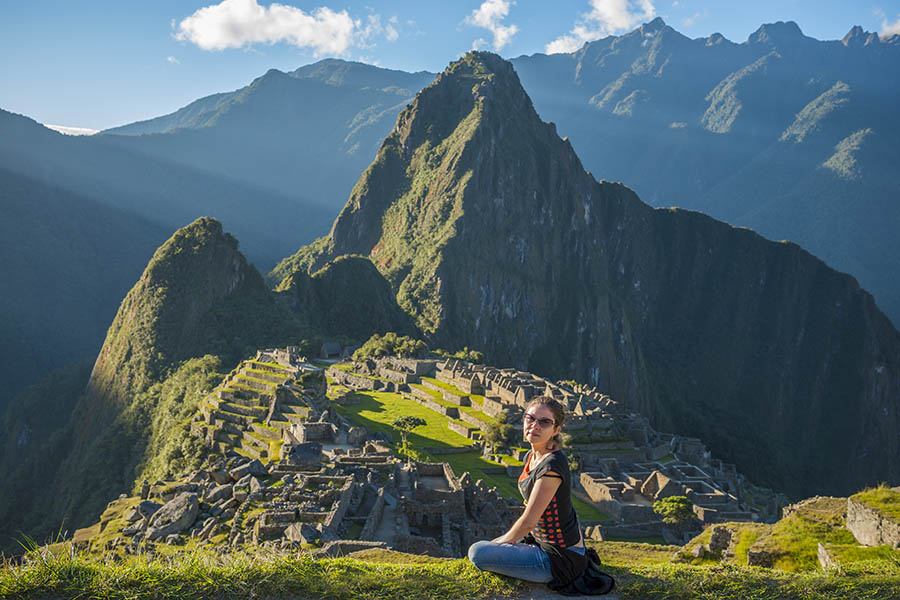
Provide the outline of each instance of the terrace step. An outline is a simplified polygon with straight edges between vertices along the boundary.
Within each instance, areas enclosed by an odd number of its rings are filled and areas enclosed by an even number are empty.
[[[239,373],[234,379],[235,383],[263,392],[269,394],[273,393],[278,384],[273,383],[265,380]]]
[[[219,412],[225,412],[252,418],[257,420],[265,418],[268,412],[267,408],[259,407],[261,406],[252,407],[224,402],[225,401],[220,401],[218,408]]]
[[[231,399],[221,398],[223,401],[238,405],[246,406],[252,408],[262,406],[264,402],[263,398],[242,394],[231,394]]]
[[[263,425],[258,423],[250,423],[251,430],[266,438],[274,440],[280,440],[282,436],[280,428],[278,431],[274,431]]]
[[[283,374],[279,374],[270,372],[266,372],[248,367],[242,367],[240,370],[240,374],[245,377],[267,382],[272,385],[284,385],[290,382],[292,380]]]
[[[295,404],[279,403],[278,408],[282,413],[289,413],[307,416],[311,409],[307,406],[300,404]]]
[[[240,395],[245,398],[254,398],[259,399],[261,403],[264,397],[268,401],[274,394],[274,392],[263,390],[246,385],[237,379],[227,382],[227,389]]]
[[[206,404],[205,406],[201,407],[201,411],[208,421],[215,421],[219,420],[226,421],[239,425],[246,428],[253,420],[253,418],[228,411],[220,410],[214,408]]]
[[[227,432],[223,430],[217,430],[213,435],[213,440],[221,442],[228,444],[232,446],[237,446],[240,444],[243,437],[232,433]]]
[[[243,451],[254,456],[256,458],[263,459],[268,458],[268,445],[262,446],[263,445],[254,438],[250,436],[245,436],[240,439],[239,446]]]
[[[292,423],[290,421],[279,419],[280,415],[276,414],[274,418],[268,422],[269,427],[272,427],[279,430],[278,434],[280,440],[282,431],[290,429]]]
[[[241,366],[249,365],[253,370],[267,371],[277,375],[280,375],[286,378],[292,378],[288,370],[284,367],[260,362],[253,360],[243,362]]]

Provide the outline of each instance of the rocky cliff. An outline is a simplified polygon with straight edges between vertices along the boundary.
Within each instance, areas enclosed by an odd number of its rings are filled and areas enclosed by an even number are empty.
[[[573,377],[594,384],[652,416],[658,426],[703,437],[716,454],[732,460],[757,480],[795,494],[847,491],[900,474],[900,445],[895,434],[900,393],[900,340],[896,331],[852,277],[836,272],[794,244],[770,242],[748,230],[734,228],[697,213],[650,208],[622,184],[598,182],[586,172],[568,142],[559,138],[553,125],[540,121],[510,64],[492,54],[472,53],[452,64],[402,112],[371,166],[363,174],[328,236],[282,263],[274,272],[287,288],[296,269],[315,270],[335,258],[349,253],[368,255],[392,286],[399,303],[436,344],[447,347],[479,346],[493,363],[516,365],[548,376]]]

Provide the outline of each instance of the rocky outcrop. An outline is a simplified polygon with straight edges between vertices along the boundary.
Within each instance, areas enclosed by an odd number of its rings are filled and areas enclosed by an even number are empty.
[[[171,535],[180,533],[192,525],[196,519],[199,511],[199,502],[196,494],[184,491],[161,507],[150,519],[146,535],[147,539],[153,541],[166,538]]]
[[[846,525],[859,543],[868,546],[888,545],[900,549],[900,521],[891,518],[876,508],[859,501],[851,497],[847,501],[847,514]]]
[[[326,237],[289,264],[313,271],[344,254],[368,255],[392,286],[399,304],[438,347],[478,347],[495,364],[506,364],[555,378],[574,378],[594,386],[651,417],[654,426],[709,440],[710,449],[758,480],[798,496],[812,492],[846,492],[880,480],[900,477],[900,441],[894,433],[900,425],[900,336],[854,279],[836,272],[794,244],[770,242],[753,233],[689,211],[650,208],[622,184],[595,181],[553,125],[540,121],[510,64],[491,54],[472,53],[452,64],[405,109]]]

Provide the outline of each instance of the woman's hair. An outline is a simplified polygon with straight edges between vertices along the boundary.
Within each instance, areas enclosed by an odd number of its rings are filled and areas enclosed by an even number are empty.
[[[553,414],[555,426],[562,427],[564,423],[566,410],[560,402],[549,396],[541,396],[534,397],[527,405],[524,410],[527,412],[529,408],[542,405],[548,408]],[[561,433],[557,433],[551,440],[552,450],[561,449],[562,445]]]

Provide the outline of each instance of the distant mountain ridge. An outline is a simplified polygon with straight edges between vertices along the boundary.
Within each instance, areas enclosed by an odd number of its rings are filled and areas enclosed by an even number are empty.
[[[6,309],[0,327],[6,335],[0,336],[0,356],[7,358],[0,369],[8,386],[0,395],[0,407],[27,384],[34,383],[53,370],[96,355],[116,307],[153,252],[175,230],[201,216],[216,215],[241,236],[246,254],[264,270],[297,247],[298,239],[312,240],[324,230],[334,215],[329,211],[252,185],[110,144],[108,138],[65,136],[44,127],[29,118],[0,110],[0,196],[4,209],[1,278],[11,286],[2,303]]]
[[[717,34],[690,40],[658,18],[629,33],[597,40],[570,54],[520,56],[511,60],[542,119],[556,123],[562,136],[569,137],[586,168],[600,179],[624,182],[653,206],[677,206],[701,211],[736,225],[749,227],[770,239],[793,240],[837,269],[853,274],[895,322],[900,320],[900,285],[894,275],[900,268],[900,241],[890,233],[900,227],[900,209],[890,200],[900,192],[900,176],[895,168],[900,124],[894,108],[900,101],[900,35],[882,37],[853,26],[842,40],[822,41],[805,36],[795,22],[764,23],[741,44]],[[402,108],[435,75],[428,73],[411,74],[329,59],[286,73],[271,71],[242,90],[207,97],[165,117],[110,130],[106,134],[135,138],[118,141],[141,151],[178,160],[286,193],[301,189],[315,202],[338,210]]]
[[[397,113],[434,75],[426,72],[409,73],[331,59],[327,59],[287,73],[272,69],[242,89],[200,99],[169,115],[104,131],[101,136],[124,146],[156,156],[172,158],[201,169],[266,187],[280,194],[300,194],[315,204],[333,209],[348,195],[353,182],[373,157],[378,145],[393,125]]]
[[[748,226],[768,238],[793,240],[837,269],[853,274],[895,322],[900,321],[900,284],[894,275],[900,268],[900,238],[888,232],[900,229],[900,207],[890,200],[900,192],[900,174],[897,169],[900,118],[894,109],[900,101],[900,35],[883,38],[854,26],[841,41],[821,41],[805,36],[793,21],[762,25],[745,43],[735,44],[718,35],[690,40],[657,18],[630,33],[593,42],[571,55],[517,57],[512,62],[542,117],[557,124],[562,135],[568,135],[585,166],[599,178],[626,182],[650,205],[694,208],[735,225]]]
[[[362,176],[328,235],[282,262],[273,274],[290,293],[295,272],[314,271],[346,253],[369,256],[392,286],[398,301],[437,346],[478,346],[492,362],[512,365],[550,377],[571,377],[594,385],[649,415],[662,427],[709,440],[712,451],[738,464],[752,478],[796,495],[846,490],[900,475],[900,447],[894,434],[900,393],[900,335],[851,277],[835,272],[794,244],[775,243],[690,211],[652,209],[622,184],[598,183],[584,170],[571,145],[558,137],[554,126],[540,121],[511,64],[492,54],[472,53],[452,64],[402,112],[374,162]]]

